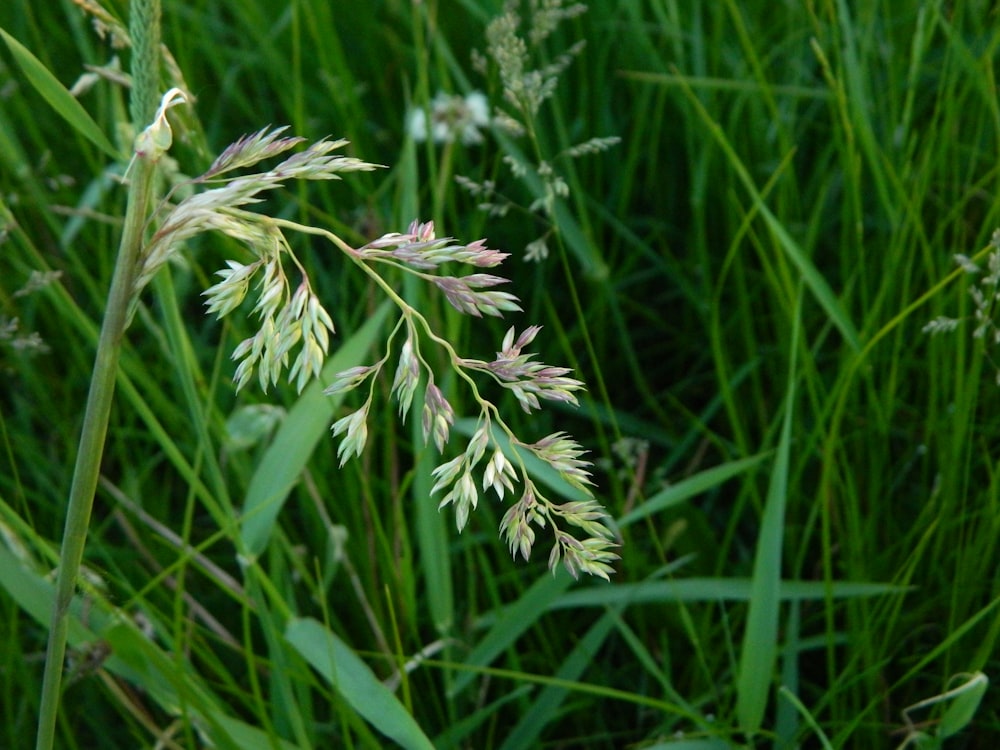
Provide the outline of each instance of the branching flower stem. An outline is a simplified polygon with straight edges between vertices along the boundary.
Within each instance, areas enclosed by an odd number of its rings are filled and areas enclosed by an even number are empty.
[[[304,225],[286,219],[272,218],[273,223],[277,226],[295,231],[324,237],[339,248],[348,258],[376,284],[397,307],[405,318],[407,326],[412,329],[416,323],[420,326],[427,338],[442,348],[450,359],[456,374],[468,385],[475,401],[479,404],[488,423],[497,425],[514,446],[521,443],[500,415],[499,410],[494,404],[481,396],[477,383],[462,364],[463,360],[455,350],[451,343],[437,334],[422,315],[418,314],[396,291],[388,281],[370,267],[369,261],[378,261],[398,268],[425,280],[431,280],[433,276],[401,265],[385,258],[361,259],[357,251],[332,232],[321,228]],[[527,477],[527,469],[521,455],[515,451],[514,458],[523,475]],[[429,373],[432,369],[422,357],[418,357]],[[545,515],[550,515],[546,508]]]
[[[496,405],[482,397],[477,384],[465,367],[461,366],[462,360],[450,342],[438,335],[430,325],[424,316],[417,314],[409,304],[405,302],[385,279],[369,267],[367,263],[356,257],[356,252],[344,244],[339,238],[335,238],[340,246],[345,248],[350,258],[378,285],[400,310],[401,314],[406,318],[408,326],[412,327],[415,321],[419,323],[428,339],[444,349],[452,363],[454,372],[468,385],[474,399],[480,405],[487,424],[497,424],[513,445],[518,445],[520,441],[502,418]],[[514,451],[514,458],[522,472],[523,476],[527,476],[527,470],[522,457],[518,452]],[[423,278],[430,278],[428,275],[409,269],[403,270]],[[421,355],[420,360],[429,373],[431,369]],[[384,261],[393,265],[398,265],[388,261]]]
[[[358,257],[358,252],[335,234],[322,228],[303,225],[286,219],[274,218],[270,220],[277,226],[323,237],[335,244],[354,264],[376,283],[405,317],[410,328],[418,321],[428,338],[443,348],[456,366],[456,371],[469,385],[477,402],[483,403],[474,379],[460,367],[461,359],[450,343],[436,334],[423,316],[416,314],[412,308],[381,275],[377,273],[369,266],[368,261]],[[429,279],[433,277],[381,258],[370,259],[394,266],[423,279]]]

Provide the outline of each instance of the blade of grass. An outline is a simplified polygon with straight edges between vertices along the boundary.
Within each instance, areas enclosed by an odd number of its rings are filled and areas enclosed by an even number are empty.
[[[805,284],[850,346],[856,351],[861,349],[860,339],[856,329],[827,282],[804,252],[765,203],[748,171],[719,124],[715,121],[688,84],[681,77],[680,82],[689,101],[718,145],[723,151],[736,174],[754,201],[756,207],[781,248],[799,271]]]
[[[368,666],[340,639],[320,622],[309,618],[296,619],[288,623],[284,637],[311,666],[327,680],[361,716],[380,732],[405,748],[417,750],[433,750],[433,745],[403,706],[388,689],[382,685]]]
[[[738,673],[736,711],[740,727],[750,737],[760,730],[768,699],[776,661],[782,565],[782,553],[795,397],[796,367],[802,298],[801,288],[794,314],[789,346],[790,357],[784,416],[758,538],[747,621]]]
[[[694,577],[675,580],[616,584],[610,587],[603,585],[584,588],[563,594],[545,604],[548,609],[609,606],[621,602],[644,604],[678,601],[751,601],[754,591],[752,578],[708,578]],[[829,584],[834,598],[876,597],[908,591],[910,587],[881,583],[836,581]],[[828,594],[828,583],[820,581],[797,581],[783,580],[778,583],[777,601],[822,601]]]
[[[514,689],[457,721],[440,734],[433,738],[435,747],[439,750],[445,750],[469,747],[468,742],[462,742],[478,727],[489,720],[496,717],[498,711],[506,704],[524,699],[532,691],[532,686],[524,685]]]
[[[833,746],[819,724],[805,706],[793,692],[783,685],[779,690],[779,695],[795,708],[795,709],[806,721],[815,733],[820,743],[823,750],[833,750]]]
[[[501,746],[501,750],[517,750],[521,748],[536,747],[541,736],[548,725],[559,718],[560,708],[570,694],[570,690],[562,685],[554,684],[546,686],[531,702],[531,706],[512,729]],[[554,674],[557,679],[575,682],[592,663],[597,653],[614,629],[616,617],[620,610],[620,606],[604,614],[587,632],[579,641]]]
[[[701,472],[674,485],[670,486],[646,499],[641,505],[618,520],[617,525],[622,528],[658,512],[683,502],[690,498],[708,491],[730,479],[749,472],[772,454],[763,453],[754,456],[729,462]]]
[[[464,661],[464,665],[472,668],[488,666],[506,649],[512,645],[520,636],[536,623],[545,610],[548,604],[568,588],[575,580],[560,567],[552,575],[539,578],[515,603],[504,608],[488,632],[473,648]],[[451,688],[451,695],[459,695],[477,676],[477,672],[470,669],[458,674]]]
[[[424,589],[434,628],[440,634],[449,633],[454,624],[454,595],[452,582],[451,555],[441,553],[449,547],[448,516],[440,511],[431,494],[433,483],[432,472],[436,464],[436,455],[428,448],[419,453],[415,464],[411,496],[414,502],[416,531],[421,551],[420,558],[424,576]],[[410,430],[415,445],[424,439],[419,419],[412,419]],[[417,402],[416,409],[422,408],[422,404]]]
[[[4,40],[14,58],[33,87],[71,127],[94,144],[113,160],[119,160],[122,156],[108,139],[102,130],[78,101],[38,59],[25,47],[0,27],[0,35]]]

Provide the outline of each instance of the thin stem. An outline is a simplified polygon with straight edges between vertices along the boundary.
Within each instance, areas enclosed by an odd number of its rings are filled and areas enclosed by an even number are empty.
[[[124,332],[127,326],[142,245],[143,229],[152,197],[155,166],[146,159],[137,159],[129,189],[125,223],[98,344],[68,503],[47,648],[35,750],[49,750],[53,748],[69,627],[69,613],[83,556],[107,432]],[[155,103],[159,38],[159,0],[132,0],[134,56],[133,114],[137,128],[142,127],[152,118]]]
[[[137,261],[141,247],[143,221],[151,194],[153,167],[144,159],[137,163],[129,193],[129,209],[98,344],[68,504],[56,584],[56,595],[51,621],[42,690],[42,698],[36,748],[42,750],[52,749],[69,624],[68,616],[82,559],[101,463],[117,373],[119,356],[133,291]]]

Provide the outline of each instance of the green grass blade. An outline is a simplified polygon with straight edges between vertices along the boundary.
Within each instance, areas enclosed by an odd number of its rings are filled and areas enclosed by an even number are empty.
[[[335,373],[360,364],[378,335],[390,308],[386,302],[351,338],[345,341],[324,367],[321,378],[307,386],[299,399],[291,409],[250,482],[245,503],[242,538],[246,553],[252,557],[260,554],[266,546],[281,508],[305,465],[322,436],[329,430],[333,415],[342,398],[342,394],[332,397],[323,395],[323,382],[328,382]]]
[[[539,739],[548,724],[558,718],[560,708],[570,694],[569,688],[556,684],[551,684],[544,688],[505,739],[500,750],[517,750],[521,748],[536,747]],[[612,611],[605,614],[591,627],[556,671],[554,676],[559,680],[577,681],[590,664],[614,628],[617,612]]]
[[[704,739],[683,739],[675,741],[664,742],[646,746],[645,750],[733,750],[742,746],[732,744],[720,739],[712,738]]]
[[[307,618],[290,620],[284,637],[344,698],[350,706],[376,729],[405,748],[416,750],[433,750],[432,744],[400,702],[376,677],[369,667],[335,634],[318,621]]]
[[[468,743],[462,743],[476,728],[494,718],[499,710],[507,704],[524,699],[531,691],[533,686],[526,684],[511,690],[500,697],[469,714],[464,716],[456,722],[452,724],[442,733],[434,737],[434,746],[440,750],[468,747]]]
[[[769,695],[777,653],[778,624],[782,567],[782,554],[795,396],[796,358],[801,312],[801,291],[795,311],[789,349],[791,353],[783,422],[758,538],[747,624],[738,675],[736,712],[740,726],[750,736],[760,729]]]
[[[282,739],[270,736],[261,730],[242,721],[220,712],[215,714],[211,717],[213,722],[231,738],[235,746],[241,750],[274,750],[278,748],[282,750],[299,750],[298,746]]]
[[[956,734],[966,728],[972,720],[978,709],[989,685],[989,679],[983,672],[977,672],[958,688],[948,692],[955,697],[942,717],[939,732],[939,736],[944,739]]]
[[[614,606],[619,603],[646,604],[669,602],[724,601],[749,601],[753,594],[753,578],[710,578],[694,577],[671,580],[616,584],[610,587],[605,584],[582,588],[563,594],[545,605],[550,609]],[[884,596],[908,591],[908,587],[882,583],[839,581],[828,584],[822,581],[797,581],[781,580],[778,586],[777,600],[782,601],[822,601],[829,593],[834,599]]]
[[[110,647],[111,655],[104,667],[143,691],[168,713],[176,714],[182,702],[179,697],[183,693],[183,704],[219,747],[235,750],[274,749],[274,745],[263,733],[222,711],[221,704],[191,669],[177,670],[177,662],[165,653],[151,640],[140,632],[127,616],[112,609],[104,600],[91,600],[85,605],[83,596],[74,599],[69,622],[69,645],[84,650],[102,640]],[[16,557],[4,546],[0,544],[0,585],[22,610],[43,626],[48,626],[54,594],[54,585]],[[292,748],[288,743],[281,743],[281,748]]]
[[[851,347],[856,351],[861,349],[860,338],[855,327],[827,282],[803,250],[787,231],[782,223],[768,207],[745,166],[723,130],[710,114],[686,82],[683,86],[689,101],[723,152],[741,182],[753,199],[755,205],[782,250],[799,271],[806,286]]]
[[[574,582],[572,577],[560,568],[551,575],[541,577],[513,604],[504,608],[485,636],[478,642],[464,661],[464,665],[470,667],[486,667],[533,625],[544,612],[548,604],[556,598]],[[457,695],[467,687],[477,675],[475,669],[468,669],[458,674],[450,690],[451,695]],[[604,589],[611,590],[612,586]]]
[[[685,501],[723,483],[728,480],[751,470],[771,454],[764,453],[720,465],[694,475],[653,495],[640,505],[617,521],[617,525],[622,528],[644,518]]]
[[[77,100],[40,61],[25,47],[1,28],[0,33],[18,64],[29,81],[36,90],[69,125],[99,148],[112,159],[119,160],[121,155],[108,139],[101,129]]]
[[[26,612],[40,624],[47,626],[50,620],[52,604],[54,597],[54,584],[30,569],[4,546],[0,543],[0,585],[22,610]],[[68,642],[71,647],[79,646],[96,638],[95,633],[89,628],[84,626],[77,617],[70,617]]]
[[[806,721],[815,733],[819,742],[824,750],[833,750],[833,746],[828,738],[816,720],[805,706],[794,693],[784,686],[779,689],[779,695],[795,708],[795,709]]]
[[[420,559],[425,579],[425,595],[435,630],[440,634],[448,633],[454,625],[454,595],[452,579],[452,557],[440,552],[447,549],[450,543],[449,524],[450,514],[445,514],[438,509],[436,499],[429,494],[433,485],[432,472],[439,457],[431,448],[425,448],[416,458],[411,495],[415,504],[415,528],[421,551]],[[420,419],[411,419],[411,434],[415,445],[423,440]]]

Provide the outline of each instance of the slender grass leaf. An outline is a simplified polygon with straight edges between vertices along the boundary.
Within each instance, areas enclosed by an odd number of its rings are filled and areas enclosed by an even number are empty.
[[[823,750],[833,750],[833,746],[817,721],[793,691],[789,690],[786,686],[782,686],[779,690],[779,695],[782,697],[802,715],[815,733],[820,743]]]
[[[665,87],[686,85],[697,90],[716,90],[756,94],[764,90],[765,85],[757,81],[701,76],[682,76],[678,74],[626,70],[619,73],[623,79],[654,83]],[[784,97],[826,100],[831,99],[831,94],[826,88],[794,85],[779,85],[768,83],[766,87],[772,95]]]
[[[266,733],[258,728],[220,712],[212,713],[210,720],[220,728],[232,741],[238,750],[274,750],[278,748],[282,750],[300,750],[300,746]]]
[[[506,649],[512,645],[523,633],[535,624],[551,602],[555,599],[573,583],[573,578],[560,567],[552,575],[539,578],[515,603],[504,608],[486,634],[472,650],[464,661],[465,665],[473,668],[488,666]],[[450,690],[452,696],[459,694],[477,675],[474,669],[464,671],[458,674]],[[611,591],[614,587],[609,587],[605,590]]]
[[[348,646],[323,624],[310,618],[290,620],[284,636],[301,656],[339,692],[351,707],[377,730],[405,748],[416,750],[433,750],[433,746],[403,705],[397,699],[377,678],[368,666]]]
[[[425,579],[425,595],[434,627],[440,635],[450,631],[454,623],[454,596],[452,580],[452,556],[442,552],[448,549],[450,537],[448,520],[450,516],[440,511],[437,504],[431,496],[432,478],[436,455],[431,447],[419,452],[416,462],[411,494],[414,500],[416,533],[421,552],[420,559]],[[415,444],[423,440],[420,419],[412,419],[411,424],[411,434]]]
[[[725,155],[739,179],[753,199],[756,207],[783,251],[800,273],[806,286],[854,351],[861,350],[860,339],[856,329],[829,285],[803,250],[785,229],[782,223],[768,207],[745,166],[733,147],[722,128],[713,118],[686,82],[681,77],[680,82],[690,102]]]
[[[471,746],[463,740],[485,722],[495,719],[499,709],[508,703],[524,699],[533,689],[533,685],[523,685],[514,689],[457,721],[444,732],[434,737],[434,746],[439,750],[446,750],[452,748],[463,748]]]
[[[753,594],[752,578],[685,578],[680,580],[653,581],[594,586],[567,592],[547,603],[547,609],[614,606],[619,603],[644,604],[709,601],[749,601]],[[828,594],[835,599],[870,597],[901,593],[912,589],[908,587],[882,583],[854,582],[794,581],[784,580],[779,582],[777,596],[779,601],[822,601]]]
[[[675,741],[663,742],[657,744],[646,746],[644,750],[733,750],[744,746],[731,744],[721,739],[709,738],[703,739],[683,739]]]
[[[938,733],[940,738],[945,739],[965,729],[971,722],[979,707],[989,685],[989,680],[986,675],[981,672],[977,672],[967,681],[960,686],[947,692],[953,697],[951,704],[942,717]]]
[[[776,660],[782,565],[782,552],[795,396],[796,356],[801,314],[802,296],[800,287],[789,345],[790,358],[784,417],[759,533],[754,566],[747,622],[739,668],[736,711],[740,727],[750,736],[760,729],[768,699]]]
[[[729,479],[750,471],[770,455],[765,453],[726,463],[701,472],[661,491],[650,497],[638,507],[617,521],[618,526],[622,528],[646,517],[678,504],[692,497],[705,492]]]
[[[0,33],[18,64],[33,87],[71,127],[93,143],[113,160],[119,160],[122,156],[109,140],[102,130],[78,101],[58,80],[39,59],[3,29],[0,29]]]
[[[570,694],[570,689],[561,685],[553,684],[545,687],[537,697],[531,702],[530,707],[521,717],[506,738],[500,750],[513,750],[538,746],[538,740],[548,725],[560,716],[560,707]],[[591,627],[560,666],[554,675],[558,680],[577,681],[583,673],[592,663],[595,656],[615,626],[617,612],[612,611],[605,614]]]
[[[802,641],[801,606],[800,602],[790,602],[784,626],[784,641],[780,659],[780,690],[795,696],[799,693],[801,684],[800,665],[800,653],[809,649],[809,644]],[[792,700],[778,700],[772,727],[779,745],[789,747],[793,747],[800,730],[800,717]],[[825,641],[824,646],[829,647],[831,641]]]
[[[320,439],[328,430],[336,409],[342,401],[343,393],[325,397],[322,382],[328,382],[336,373],[362,363],[374,341],[390,309],[389,303],[384,303],[351,338],[344,342],[324,367],[321,378],[311,383],[290,410],[250,481],[245,502],[242,538],[246,553],[252,557],[260,554],[266,546],[273,530],[278,514]]]
[[[802,275],[803,280],[817,301],[827,314],[832,322],[840,331],[849,345],[856,351],[861,351],[860,337],[855,327],[827,282],[799,245],[785,229],[783,225],[771,211],[757,191],[748,184],[762,216],[783,250]]]
[[[27,613],[40,624],[48,627],[50,623],[52,606],[55,596],[54,584],[26,566],[2,544],[0,544],[0,585],[23,611]],[[71,613],[79,613],[79,600],[74,600],[69,621],[69,645],[75,647],[96,640],[96,633],[89,627],[85,627],[78,618]]]

